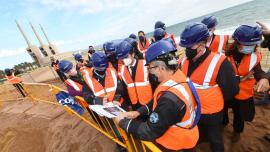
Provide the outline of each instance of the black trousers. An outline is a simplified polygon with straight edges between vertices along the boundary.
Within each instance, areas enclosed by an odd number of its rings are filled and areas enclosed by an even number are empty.
[[[255,114],[255,105],[253,99],[254,98],[250,98],[246,100],[239,100],[235,99],[231,102],[231,106],[233,111],[233,124],[234,132],[239,133],[240,133],[244,131],[244,122],[247,121],[251,122],[254,118]]]
[[[20,93],[23,97],[26,97],[26,93],[21,83],[17,83],[19,84],[13,84],[13,85]]]
[[[211,114],[202,114],[200,120],[198,124],[199,132],[199,141],[198,143],[206,142],[210,142],[210,144],[212,152],[224,152],[223,132],[223,127],[222,123],[223,117],[224,112],[222,111],[217,113]]]

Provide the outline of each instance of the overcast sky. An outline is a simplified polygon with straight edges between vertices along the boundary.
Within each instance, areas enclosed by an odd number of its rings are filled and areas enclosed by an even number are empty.
[[[46,40],[40,30],[38,25],[42,24],[46,31],[51,41],[58,45],[60,52],[70,51],[87,48],[90,44],[95,45],[100,44],[106,41],[127,37],[131,33],[137,33],[138,29],[147,32],[153,31],[155,21],[160,20],[166,23],[167,26],[200,16],[250,1],[251,0],[143,0],[57,0],[4,0],[0,0],[0,69],[9,68],[16,64],[26,61],[32,61],[25,49],[27,45],[16,26],[14,19],[18,20],[31,42],[39,47],[39,44],[29,25],[30,20],[38,31],[44,42]]]

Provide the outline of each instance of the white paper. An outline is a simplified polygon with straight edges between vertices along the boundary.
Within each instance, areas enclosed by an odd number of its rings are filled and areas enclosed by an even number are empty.
[[[103,116],[110,118],[113,118],[119,115],[121,113],[126,111],[124,110],[120,107],[112,104],[107,104],[105,105],[89,105],[89,108],[98,114],[98,115]]]

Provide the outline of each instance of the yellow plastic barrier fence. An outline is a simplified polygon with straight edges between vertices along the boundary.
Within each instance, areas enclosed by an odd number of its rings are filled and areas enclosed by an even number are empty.
[[[162,151],[151,142],[143,141],[134,139],[132,135],[126,133],[115,123],[113,119],[111,119],[97,115],[95,112],[90,109],[88,103],[81,97],[75,96],[77,103],[81,105],[85,111],[83,115],[79,115],[76,111],[67,106],[63,106],[66,111],[72,116],[76,116],[88,125],[95,129],[107,137],[112,141],[121,146],[127,149],[128,152],[142,152],[140,151],[146,152],[151,151],[156,152],[160,152]],[[61,106],[56,99],[55,95],[61,91],[66,91],[56,86],[44,83],[23,83],[24,90],[27,92],[27,98],[35,104],[37,102],[44,102],[49,104],[53,104],[59,106]],[[4,90],[5,91],[0,93],[0,98],[2,93],[7,95],[7,93],[11,94],[10,90],[13,89],[13,93],[17,92],[12,85],[0,85],[0,91]],[[14,96],[13,100],[18,100],[22,97],[19,97],[19,95]],[[6,89],[6,87],[9,88],[10,89]],[[119,136],[120,133],[120,138]]]

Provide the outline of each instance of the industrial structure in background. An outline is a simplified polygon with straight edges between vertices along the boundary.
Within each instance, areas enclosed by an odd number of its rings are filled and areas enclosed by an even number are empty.
[[[59,54],[57,47],[49,41],[49,39],[43,27],[40,24],[40,27],[47,40],[48,44],[49,45],[44,44],[41,38],[38,34],[36,30],[32,24],[30,22],[30,25],[32,29],[40,44],[40,46],[38,47],[30,42],[25,33],[18,22],[16,21],[17,26],[24,38],[28,46],[26,49],[28,53],[36,63],[38,63],[39,66],[44,66],[49,65],[51,60],[49,59],[56,57],[54,56]]]

